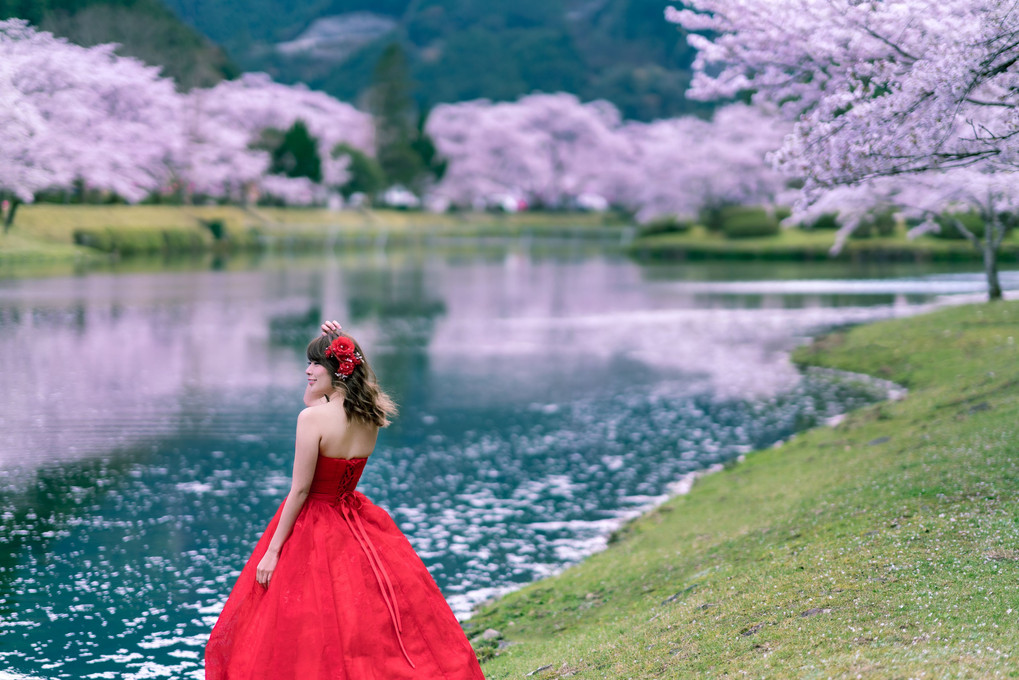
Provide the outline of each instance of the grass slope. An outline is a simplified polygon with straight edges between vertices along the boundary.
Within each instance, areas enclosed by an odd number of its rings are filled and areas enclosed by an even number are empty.
[[[160,251],[160,235],[192,236],[200,249],[214,249],[212,233],[203,223],[222,221],[228,236],[227,249],[315,249],[351,243],[375,244],[380,237],[392,243],[420,241],[435,237],[457,238],[539,236],[581,236],[619,244],[628,225],[623,219],[611,214],[524,213],[516,214],[465,213],[438,215],[422,212],[407,212],[391,210],[345,211],[271,208],[246,209],[231,206],[71,205],[36,204],[19,207],[14,225],[7,234],[0,233],[0,265],[63,261],[68,262],[93,260],[103,255],[94,249],[73,246],[76,229],[111,235],[136,254]]]
[[[699,481],[689,495],[678,497],[624,528],[609,549],[558,576],[531,585],[484,608],[469,621],[474,633],[493,628],[502,638],[477,643],[484,658],[501,648],[484,666],[488,680],[527,677],[541,678],[829,677],[950,678],[1018,677],[1019,666],[1013,656],[1019,647],[1019,387],[1019,304],[1002,303],[948,309],[921,317],[875,324],[827,336],[796,353],[796,361],[882,376],[909,387],[908,397],[851,413],[839,426],[806,432],[782,446],[748,455],[745,462]]]
[[[825,230],[808,231],[797,229],[783,229],[777,236],[733,239],[698,225],[687,232],[642,236],[634,240],[629,248],[638,257],[655,259],[702,258],[784,260],[824,260],[830,257],[829,252],[835,240],[835,232]],[[892,236],[854,239],[848,240],[839,258],[882,257],[887,259],[929,261],[980,261],[983,254],[967,241],[960,239],[940,239],[928,236],[910,240],[902,229]],[[1004,241],[1000,250],[1000,262],[1005,263],[1019,261],[1019,236],[1013,232]]]

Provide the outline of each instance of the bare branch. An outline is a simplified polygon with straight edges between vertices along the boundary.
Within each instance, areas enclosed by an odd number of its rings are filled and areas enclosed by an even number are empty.
[[[963,224],[959,219],[953,217],[952,222],[956,229],[960,233],[976,247],[980,249],[982,245],[979,238],[968,229]]]
[[[964,102],[980,106],[999,107],[1011,109],[1015,107],[1015,103],[983,101],[973,98],[963,98]]]

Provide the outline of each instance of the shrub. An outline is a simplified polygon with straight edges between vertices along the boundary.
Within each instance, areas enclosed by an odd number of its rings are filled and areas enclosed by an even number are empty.
[[[76,229],[72,236],[75,244],[107,253],[117,253],[124,256],[148,254],[198,252],[205,248],[205,242],[200,231],[193,229],[181,228],[155,229],[106,227],[98,228]]]
[[[211,219],[209,220],[200,220],[201,224],[209,230],[215,241],[219,241],[228,235],[225,223],[222,219]]]
[[[108,229],[78,229],[73,232],[73,242],[77,245],[85,247],[92,248],[101,252],[113,252],[114,249],[112,236]]]
[[[386,176],[378,162],[373,158],[357,148],[344,144],[338,144],[331,153],[335,159],[346,155],[350,160],[347,169],[350,178],[340,189],[344,197],[348,199],[355,193],[362,193],[371,198],[386,188]]]
[[[205,246],[201,232],[194,229],[166,229],[162,231],[164,251],[168,253],[194,253],[201,252]]]
[[[894,213],[891,211],[884,211],[864,218],[852,233],[850,238],[869,238],[873,236],[880,236],[885,237],[890,236],[894,233],[896,224]]]
[[[812,224],[801,224],[801,228],[809,230],[836,230],[840,228],[840,225],[837,218],[837,213],[826,213],[819,216]]]
[[[721,211],[722,224],[721,229],[726,238],[749,238],[773,236],[778,234],[780,230],[778,222],[774,215],[768,213],[763,207],[730,206]]]
[[[966,237],[955,227],[955,220],[957,220],[972,233],[979,238],[982,238],[984,233],[984,221],[980,215],[974,212],[966,212],[962,213],[944,213],[936,217],[935,221],[940,225],[941,229],[940,233],[932,233],[933,236],[944,239],[963,239]]]
[[[723,222],[723,207],[707,207],[700,210],[697,221],[710,231],[721,231]]]
[[[146,229],[120,229],[108,228],[111,234],[115,250],[122,255],[133,255],[158,253],[163,249],[164,239],[161,231]]]
[[[692,226],[690,222],[685,220],[680,220],[676,215],[663,215],[654,218],[641,225],[639,231],[639,236],[646,236],[673,233],[684,233],[690,230]]]

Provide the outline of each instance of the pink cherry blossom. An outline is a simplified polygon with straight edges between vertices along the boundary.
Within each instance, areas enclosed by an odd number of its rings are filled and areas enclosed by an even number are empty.
[[[688,0],[685,10],[667,9],[667,18],[694,32],[688,40],[698,51],[690,95],[705,99],[726,98],[748,90],[755,104],[773,107],[794,126],[772,158],[782,171],[805,182],[798,209],[860,197],[909,193],[909,185],[881,178],[917,176],[918,186],[958,187],[950,194],[983,214],[990,227],[982,244],[991,298],[999,297],[995,253],[1003,231],[992,205],[1012,203],[1010,183],[1019,154],[1019,72],[1013,67],[1019,52],[1014,38],[1019,32],[1019,10],[1012,1],[990,0]],[[847,207],[846,229],[853,228],[852,208]],[[856,191],[836,188],[863,184],[869,187]]]
[[[77,179],[92,188],[108,189],[131,201],[141,199],[158,186],[174,139],[178,138],[177,97],[172,81],[161,77],[157,69],[131,58],[115,56],[112,44],[85,48],[36,30],[20,19],[0,22],[0,146],[0,187],[29,202],[38,190],[70,186]]]

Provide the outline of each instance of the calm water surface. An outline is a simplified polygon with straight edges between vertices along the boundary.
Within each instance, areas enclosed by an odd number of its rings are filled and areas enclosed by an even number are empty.
[[[840,265],[638,265],[627,260],[563,247],[542,252],[513,244],[478,256],[436,251],[354,253],[333,258],[271,259],[234,269],[147,273],[102,273],[38,280],[0,280],[0,678],[200,678],[204,641],[238,571],[289,487],[294,425],[305,383],[303,347],[321,318],[338,318],[359,340],[403,410],[395,425],[384,433],[363,478],[362,490],[394,515],[459,614],[479,600],[560,569],[599,548],[619,522],[662,498],[682,475],[771,444],[826,417],[878,398],[877,388],[825,374],[798,375],[788,362],[788,351],[808,336],[833,326],[913,313],[943,295],[980,291],[981,276],[961,270],[855,269]],[[1005,272],[1006,286],[1019,286],[1015,273]]]

